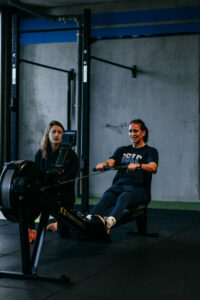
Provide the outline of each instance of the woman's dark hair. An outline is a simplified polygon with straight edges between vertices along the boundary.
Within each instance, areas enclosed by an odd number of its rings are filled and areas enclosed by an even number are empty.
[[[148,129],[145,124],[141,119],[134,119],[136,120],[132,120],[129,124],[129,125],[133,123],[136,124],[140,124],[140,127],[142,131],[146,131],[146,134],[143,138],[144,142],[146,143],[148,140],[148,136],[149,134]]]
[[[63,131],[64,129],[63,125],[59,122],[55,120],[52,120],[49,124],[45,130],[44,134],[41,141],[41,146],[40,146],[42,153],[43,158],[46,159],[47,159],[47,154],[50,149],[49,133],[52,127],[54,126],[58,126],[62,128]]]

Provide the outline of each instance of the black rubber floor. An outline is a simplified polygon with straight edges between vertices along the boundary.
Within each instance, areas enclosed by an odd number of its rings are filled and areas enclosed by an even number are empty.
[[[159,232],[159,238],[126,235],[128,231],[136,229],[136,223],[132,222],[116,228],[111,231],[112,242],[108,244],[78,241],[74,233],[67,239],[62,239],[55,233],[47,233],[45,239],[39,265],[38,274],[55,277],[61,274],[65,274],[70,277],[70,283],[66,284],[20,279],[0,278],[0,298],[4,300],[31,299],[38,300],[42,299],[99,300],[167,300],[200,300],[200,212],[187,211],[154,210],[148,209],[148,227],[150,232]],[[0,269],[4,271],[21,271],[21,258],[18,228],[18,224],[11,223],[5,220],[0,220]]]

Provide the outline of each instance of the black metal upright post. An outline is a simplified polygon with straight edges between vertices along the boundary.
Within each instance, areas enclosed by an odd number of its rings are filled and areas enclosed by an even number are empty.
[[[18,202],[18,206],[19,226],[20,239],[21,247],[21,252],[22,266],[22,270],[23,274],[26,274],[31,275],[32,271],[31,264],[31,259],[30,246],[28,238],[28,222],[26,216],[26,205],[25,200],[23,196],[19,195]]]
[[[0,116],[0,143],[1,147],[0,154],[0,168],[2,168],[4,162],[10,160],[10,111],[9,111],[11,92],[11,22],[11,17],[9,11],[3,11],[1,19],[2,20],[1,25],[1,83],[1,93]]]
[[[90,123],[90,32],[91,14],[91,10],[84,10],[83,29],[83,82],[82,109],[82,177],[87,176],[89,172],[89,145]],[[87,212],[89,208],[89,177],[82,179],[82,200],[81,209],[83,213]]]
[[[12,66],[12,82],[11,87],[12,85],[11,92],[11,101],[10,105],[11,113],[11,150],[10,157],[11,155],[11,160],[15,160],[17,159],[18,149],[18,120],[17,121],[18,106],[17,102],[18,96],[18,51],[19,47],[18,42],[18,17],[16,14],[12,15],[12,56],[11,60]]]
[[[67,103],[67,130],[71,130],[71,112],[72,114],[71,105],[72,101],[71,100],[73,92],[72,89],[72,83],[74,79],[74,71],[72,68],[68,74],[68,87],[67,100],[68,98]]]

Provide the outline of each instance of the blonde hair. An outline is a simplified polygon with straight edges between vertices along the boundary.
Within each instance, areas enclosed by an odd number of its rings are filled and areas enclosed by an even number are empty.
[[[51,148],[50,149],[49,133],[52,127],[56,125],[57,126],[61,127],[63,131],[64,129],[63,125],[59,122],[55,120],[52,120],[49,124],[45,130],[44,134],[42,138],[40,148],[42,152],[42,157],[45,159],[47,159],[47,155]]]

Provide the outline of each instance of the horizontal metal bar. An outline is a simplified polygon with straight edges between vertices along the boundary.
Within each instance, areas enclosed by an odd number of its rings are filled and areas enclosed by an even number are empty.
[[[133,35],[115,36],[107,36],[95,37],[91,37],[91,41],[93,42],[103,40],[121,39],[126,39],[143,38],[160,37],[176,36],[187,35],[199,35],[200,33],[200,32],[195,32],[196,31],[192,32],[186,32],[168,33],[150,34]]]
[[[75,72],[67,70],[66,70],[58,68],[57,68],[50,66],[34,62],[26,60],[20,58],[19,61],[20,62],[22,62],[34,65],[41,67],[42,67],[58,71],[67,73],[70,74]]]
[[[93,59],[106,63],[117,66],[123,68],[133,71],[131,70],[134,68],[126,66],[113,62],[100,58],[93,56],[90,56],[92,60]]]
[[[61,28],[49,29],[45,29],[29,30],[21,30],[20,33],[31,33],[46,32],[51,32],[62,31],[66,31],[79,30],[82,28],[80,27],[72,27],[70,28]]]

